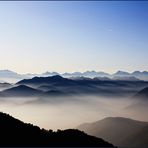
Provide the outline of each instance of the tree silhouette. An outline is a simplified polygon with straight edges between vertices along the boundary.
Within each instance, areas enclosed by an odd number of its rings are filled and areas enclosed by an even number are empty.
[[[73,146],[78,147],[76,146],[83,147],[81,146],[90,147],[113,147],[113,145],[99,138],[98,138],[91,136],[88,135],[81,131],[75,129],[59,130],[56,132],[55,132],[51,130],[40,129],[38,126],[35,126],[31,124],[27,124],[17,119],[16,119],[9,115],[4,113],[0,113],[0,146],[51,146],[55,147],[60,146]]]

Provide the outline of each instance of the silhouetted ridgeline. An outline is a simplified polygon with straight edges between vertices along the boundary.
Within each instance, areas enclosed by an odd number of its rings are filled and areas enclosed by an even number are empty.
[[[82,124],[79,126],[77,128],[91,135],[98,137],[100,137],[122,148],[147,148],[148,146],[148,122],[144,122],[131,119],[127,118],[119,117],[110,117],[91,123],[86,123]]]
[[[117,81],[105,79],[101,80],[97,78],[91,79],[87,78],[73,79],[64,78],[58,75],[54,76],[48,77],[35,77],[31,79],[25,79],[20,81],[14,85],[10,88],[6,89],[6,88],[2,91],[0,92],[0,96],[5,97],[25,97],[42,96],[44,97],[53,96],[82,95],[93,95],[119,97],[132,96],[138,92],[140,90],[148,86],[148,82],[142,81],[137,81],[117,80]]]
[[[134,97],[135,98],[137,98],[146,99],[147,101],[148,97],[148,87],[147,87],[143,89],[137,93]]]
[[[76,147],[114,147],[113,145],[99,138],[93,137],[95,136],[90,136],[78,130],[72,129],[63,130],[59,130],[56,132],[54,132],[51,130],[48,131],[44,129],[40,129],[39,127],[24,123],[21,121],[14,118],[9,115],[4,113],[0,113],[0,146],[46,146],[59,147],[63,146]]]
[[[3,78],[14,78],[19,81],[20,80],[28,78],[32,78],[36,76],[45,77],[53,76],[58,75],[60,75],[64,77],[87,77],[91,78],[98,77],[105,77],[112,78],[116,77],[117,78],[121,77],[119,78],[125,77],[123,78],[128,77],[133,77],[137,78],[141,80],[148,80],[148,71],[135,71],[131,73],[129,73],[124,71],[120,71],[120,70],[113,74],[111,74],[104,72],[100,71],[98,72],[94,71],[78,72],[68,73],[66,72],[62,74],[61,72],[61,74],[57,72],[48,72],[48,71],[44,73],[40,74],[19,74],[15,72],[8,70],[0,70],[0,76],[1,80]]]

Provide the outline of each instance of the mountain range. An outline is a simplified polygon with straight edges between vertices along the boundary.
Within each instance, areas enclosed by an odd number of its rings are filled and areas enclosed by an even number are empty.
[[[114,147],[113,145],[107,142],[100,138],[96,138],[96,137],[85,134],[85,133],[75,129],[59,130],[56,132],[49,130],[41,129],[37,126],[35,126],[29,123],[29,124],[23,122],[10,116],[10,115],[0,112],[0,146],[3,147],[29,147],[27,146],[34,147]]]
[[[100,137],[120,147],[133,148],[146,148],[148,145],[148,122],[144,122],[131,119],[127,118],[119,117],[108,117],[101,120],[91,123],[86,123],[82,124],[77,127],[78,129],[96,137]]]
[[[128,78],[133,78],[133,77],[137,79],[148,81],[148,72],[146,71],[141,72],[139,71],[135,71],[131,73],[123,71],[117,71],[116,73],[112,74],[107,73],[103,72],[90,71],[82,72],[65,73],[52,72],[48,72],[48,71],[44,73],[40,74],[19,74],[15,72],[8,70],[0,70],[0,80],[3,81],[3,80],[7,82],[7,81],[14,82],[27,78],[28,80],[28,78],[32,78],[36,76],[41,77],[45,77],[57,75],[60,75],[64,77],[87,77],[91,78],[98,77],[107,77],[111,79],[122,79],[122,77],[126,78],[130,79]]]
[[[71,95],[92,95],[114,97],[125,97],[129,96],[129,97],[134,95],[139,91],[146,87],[148,87],[148,82],[144,81],[136,81],[118,80],[114,81],[114,80],[103,79],[103,80],[96,78],[91,79],[89,78],[83,78],[83,77],[79,79],[75,78],[76,79],[65,78],[61,76],[57,75],[54,76],[46,77],[34,77],[30,79],[24,79],[20,81],[15,84],[10,84],[9,83],[8,88],[3,89],[0,93],[0,96],[4,96],[9,97],[14,96],[12,97],[23,96],[27,97],[38,96],[44,96]]]

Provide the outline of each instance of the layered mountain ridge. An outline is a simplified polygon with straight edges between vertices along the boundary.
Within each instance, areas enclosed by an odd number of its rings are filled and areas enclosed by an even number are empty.
[[[120,70],[113,74],[106,73],[101,71],[98,72],[94,71],[77,72],[68,73],[68,72],[63,73],[53,72],[48,72],[48,71],[44,73],[40,74],[30,74],[32,73],[24,74],[19,74],[10,70],[0,70],[0,80],[15,79],[15,82],[26,78],[29,79],[27,78],[32,78],[37,76],[40,77],[45,77],[57,75],[61,75],[63,77],[87,77],[91,78],[98,77],[107,77],[111,79],[112,79],[116,78],[115,79],[119,78],[117,79],[122,79],[123,76],[125,80],[126,76],[128,79],[134,77],[138,79],[148,81],[148,72],[146,71],[136,71],[129,73],[130,72],[120,71]]]
[[[56,76],[44,77],[34,77],[30,79],[24,79],[16,83],[17,84],[10,85],[6,88],[0,92],[0,96],[10,97],[13,96],[26,96],[24,97],[31,96],[42,96],[40,95],[46,96],[55,95],[53,96],[60,95],[79,95],[81,94],[86,95],[90,95],[118,97],[130,96],[134,95],[139,91],[144,88],[148,86],[148,82],[133,80],[135,81],[119,80],[112,80],[104,78],[104,79],[95,78],[91,79],[92,78],[86,78],[82,77],[78,79],[77,78],[73,79],[69,78],[65,78],[59,75],[54,75]]]

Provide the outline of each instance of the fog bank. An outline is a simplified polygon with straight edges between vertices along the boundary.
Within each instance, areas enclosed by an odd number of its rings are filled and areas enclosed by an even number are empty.
[[[0,111],[8,113],[17,118],[23,121],[28,123],[32,123],[41,127],[41,128],[52,129],[57,130],[55,129],[60,129],[73,128],[82,123],[87,122],[92,122],[107,117],[114,116],[127,117],[139,120],[143,120],[148,121],[148,119],[145,117],[148,112],[147,109],[145,113],[132,110],[131,111],[129,107],[127,110],[127,107],[133,104],[133,100],[132,99],[124,98],[107,98],[92,96],[73,96],[71,97],[52,97],[41,100],[40,101],[36,98],[1,98],[0,105]]]

